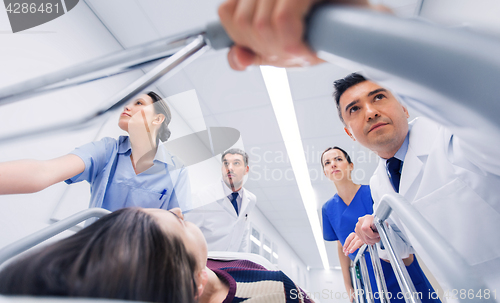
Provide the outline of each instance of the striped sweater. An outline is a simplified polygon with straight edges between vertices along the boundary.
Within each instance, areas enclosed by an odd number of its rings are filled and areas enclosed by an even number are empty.
[[[206,266],[211,269],[222,280],[229,286],[229,292],[223,303],[230,303],[247,302],[245,303],[258,302],[275,303],[302,302],[307,303],[312,302],[305,295],[300,288],[296,286],[292,280],[281,271],[270,271],[259,265],[247,260],[222,261],[209,259]]]

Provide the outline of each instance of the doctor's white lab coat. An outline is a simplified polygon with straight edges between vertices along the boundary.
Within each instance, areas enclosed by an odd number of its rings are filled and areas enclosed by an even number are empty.
[[[197,225],[203,233],[206,239],[209,251],[234,251],[247,252],[248,243],[249,221],[249,216],[256,203],[256,196],[244,188],[241,189],[242,199],[239,215],[237,215],[232,204],[224,192],[223,186],[225,186],[223,182],[219,182],[203,189],[193,195],[194,209],[184,215],[185,220],[189,221]]]
[[[492,158],[481,156],[481,146],[472,146],[452,134],[450,130],[433,122],[426,118],[421,117],[411,122],[413,125],[410,132],[408,149],[402,169],[399,194],[403,195],[458,252],[487,283],[491,288],[500,290],[500,229],[500,177],[496,170],[500,165],[500,157]],[[375,208],[384,194],[394,192],[386,171],[385,162],[382,158],[370,182]],[[405,228],[403,223],[393,213],[390,218],[408,238],[415,249],[432,271],[433,256],[429,256],[421,249],[419,244]],[[485,141],[484,145],[499,144]],[[439,280],[439,274],[434,273]]]

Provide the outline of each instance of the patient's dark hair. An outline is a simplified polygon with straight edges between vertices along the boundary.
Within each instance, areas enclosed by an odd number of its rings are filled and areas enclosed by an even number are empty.
[[[171,111],[167,104],[157,93],[151,91],[146,94],[152,98],[154,109],[157,114],[164,114],[165,118],[158,132],[156,140],[158,145],[158,140],[164,142],[168,140],[171,134],[171,132],[168,126],[171,121],[172,117]]]
[[[345,122],[342,116],[342,114],[341,109],[339,104],[340,98],[345,91],[351,87],[362,82],[367,81],[367,79],[363,76],[358,73],[352,73],[341,79],[334,81],[333,85],[335,89],[333,95],[335,99],[339,117],[343,124],[345,125]]]
[[[155,302],[194,302],[196,285],[194,278],[196,267],[195,258],[187,252],[182,240],[174,235],[166,234],[157,223],[155,218],[138,208],[125,208],[105,216],[72,236],[52,244],[9,265],[0,274],[0,294],[11,295],[57,296],[103,298]]]

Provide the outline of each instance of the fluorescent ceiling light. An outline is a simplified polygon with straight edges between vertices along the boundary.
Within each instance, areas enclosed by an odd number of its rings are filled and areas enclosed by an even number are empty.
[[[260,240],[259,240],[252,235],[250,235],[250,240],[256,244],[257,244],[260,248],[261,244]]]
[[[272,253],[272,251],[270,247],[264,244],[263,247],[263,249],[269,253]]]
[[[275,252],[273,252],[273,255],[275,259],[279,259],[278,254]]]
[[[313,233],[322,262],[325,269],[330,269],[325,246],[322,235],[322,231],[316,207],[316,198],[312,187],[301,138],[294,108],[290,89],[285,68],[279,68],[267,66],[261,66],[260,68],[274,111],[285,145],[296,180],[299,190]]]

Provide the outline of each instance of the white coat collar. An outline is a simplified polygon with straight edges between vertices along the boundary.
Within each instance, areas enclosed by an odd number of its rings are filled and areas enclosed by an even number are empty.
[[[402,170],[401,177],[400,188],[399,193],[405,197],[406,194],[421,172],[425,158],[429,155],[437,135],[439,126],[426,118],[422,117],[419,117],[408,123],[411,124],[411,130],[409,136],[409,143]],[[385,177],[382,179],[386,180],[385,184],[392,190],[389,179],[387,175],[385,165],[386,161],[382,159],[380,160],[378,169]]]
[[[231,214],[232,214],[237,217],[235,210],[234,212],[234,208],[230,202],[228,197],[232,192],[232,191],[227,185],[224,181],[225,180],[221,179],[222,187],[222,188],[224,195],[223,201],[227,201],[229,203],[223,203],[223,207]],[[247,195],[246,194],[246,190],[242,187],[238,192],[241,197],[241,205],[239,211],[239,215],[240,215],[246,211],[248,204],[249,199]]]
[[[430,152],[438,134],[439,126],[430,120],[424,117],[417,117],[409,123],[412,127],[409,138],[409,149],[412,149],[414,155],[418,157],[425,156],[429,155]]]

